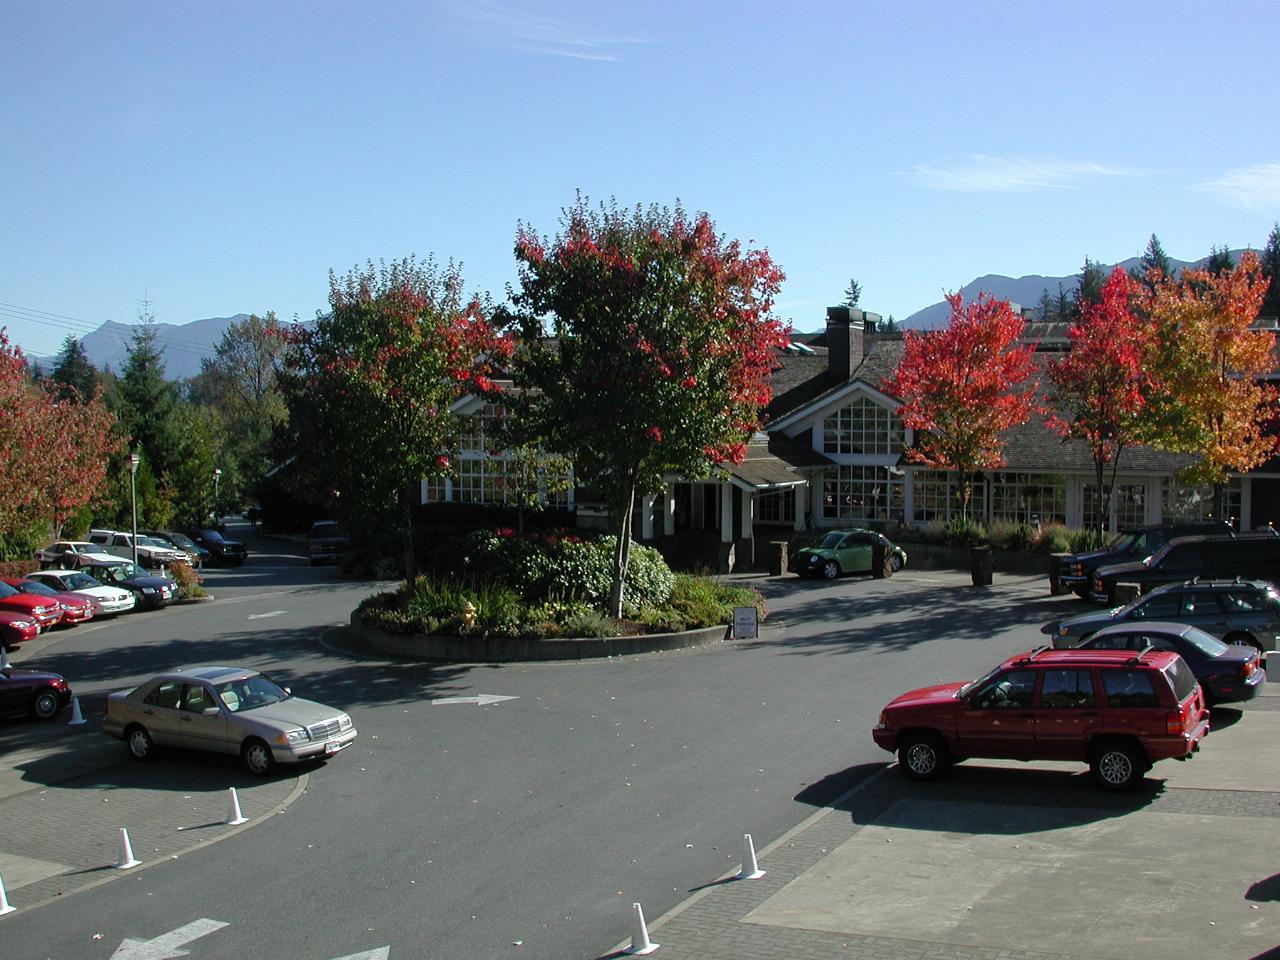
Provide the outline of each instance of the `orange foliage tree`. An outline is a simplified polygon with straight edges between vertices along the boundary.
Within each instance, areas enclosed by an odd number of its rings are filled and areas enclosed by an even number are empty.
[[[1256,254],[1248,250],[1233,269],[1216,274],[1201,270],[1185,270],[1178,279],[1165,278],[1146,299],[1144,309],[1151,331],[1145,367],[1156,388],[1148,396],[1146,443],[1162,450],[1199,455],[1199,459],[1181,475],[1187,481],[1215,487],[1215,513],[1224,516],[1223,490],[1229,472],[1244,472],[1262,463],[1277,449],[1277,437],[1267,429],[1279,412],[1276,387],[1260,379],[1274,370],[1275,333],[1253,328],[1268,286]]]

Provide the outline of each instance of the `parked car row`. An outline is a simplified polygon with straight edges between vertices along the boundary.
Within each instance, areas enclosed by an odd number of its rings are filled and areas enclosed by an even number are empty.
[[[193,530],[141,530],[136,537],[127,532],[96,529],[90,531],[88,541],[67,540],[58,541],[35,552],[35,558],[43,567],[78,568],[89,562],[101,561],[103,557],[133,560],[136,549],[136,562],[143,566],[164,567],[177,562],[186,562],[198,567],[207,563],[239,567],[248,557],[248,547],[242,542],[225,538],[218,530],[209,528]]]

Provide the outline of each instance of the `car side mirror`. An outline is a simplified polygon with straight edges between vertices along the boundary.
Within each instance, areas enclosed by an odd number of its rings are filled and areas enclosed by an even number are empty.
[[[292,692],[290,687],[286,686],[282,688],[285,694],[292,697]]]
[[[202,714],[206,716],[218,716],[220,713],[220,708],[214,706],[203,708]]]

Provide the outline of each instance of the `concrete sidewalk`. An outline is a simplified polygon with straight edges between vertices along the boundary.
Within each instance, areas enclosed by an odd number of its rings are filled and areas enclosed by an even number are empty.
[[[703,889],[668,914],[650,921],[649,933],[661,957],[706,960],[753,958],[867,958],[871,960],[1013,960],[1247,960],[1280,958],[1280,854],[1272,844],[1280,825],[1280,684],[1271,683],[1263,696],[1243,709],[1216,709],[1217,727],[1191,762],[1159,762],[1134,794],[1112,795],[1095,789],[1084,764],[969,762],[955,766],[946,780],[932,784],[911,783],[890,768],[874,774],[829,809],[819,812],[757,855],[765,877],[751,881],[724,879]]]

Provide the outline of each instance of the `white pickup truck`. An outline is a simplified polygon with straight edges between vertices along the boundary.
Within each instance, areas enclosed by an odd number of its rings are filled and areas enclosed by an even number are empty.
[[[104,530],[90,530],[89,541],[99,546],[100,550],[105,553],[132,560],[134,556],[134,542],[131,533]],[[151,543],[148,538],[139,536],[137,544],[137,563],[150,567],[168,566],[177,561],[187,562],[187,557],[183,552]]]

